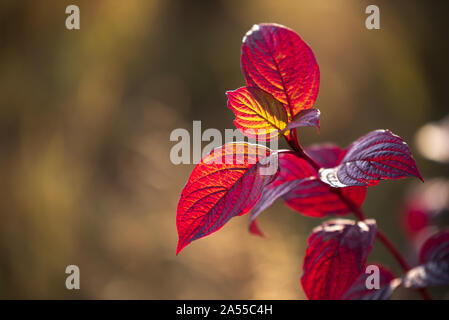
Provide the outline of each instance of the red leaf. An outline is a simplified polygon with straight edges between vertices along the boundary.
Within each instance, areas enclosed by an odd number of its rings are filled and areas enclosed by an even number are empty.
[[[187,245],[194,240],[198,239],[218,230],[230,219],[237,215],[242,215],[248,212],[258,200],[264,187],[274,179],[275,175],[264,175],[261,169],[265,169],[268,164],[262,165],[261,161],[272,153],[267,147],[243,143],[229,143],[216,149],[209,155],[203,158],[199,164],[193,170],[186,185],[182,191],[177,210],[177,227],[179,239],[177,250],[177,254]]]
[[[401,283],[400,279],[396,279],[390,270],[380,265],[376,265],[379,269],[379,289],[368,289],[366,285],[366,281],[370,274],[365,272],[362,272],[355,282],[351,286],[343,295],[342,298],[344,300],[386,300],[390,297],[393,292]]]
[[[365,267],[367,257],[372,248],[376,233],[376,228],[374,220],[368,220],[356,222],[349,220],[338,219],[324,223],[320,226],[315,228],[309,239],[303,266],[303,274],[301,280],[302,287],[308,299],[315,300],[331,300],[340,299],[344,293],[358,277]]]
[[[289,120],[289,115],[284,106],[271,95],[257,87],[243,87],[233,91],[228,91],[226,94],[228,98],[228,106],[235,114],[236,118],[233,122],[239,130],[251,139],[256,139],[259,141],[268,141],[274,138],[277,138],[281,131],[285,129]]]
[[[259,24],[253,26],[243,39],[241,51],[241,67],[245,77],[247,85],[253,87],[258,87],[268,92],[285,105],[293,116],[302,110],[313,108],[318,93],[320,73],[318,65],[311,49],[295,32],[288,28],[277,24]]]
[[[295,188],[282,197],[286,201],[287,205],[305,215],[315,217],[321,217],[329,215],[342,215],[352,212],[347,202],[343,201],[339,195],[340,191],[352,204],[361,207],[366,196],[367,187],[351,187],[339,189],[333,188],[323,182],[315,177],[319,174],[315,171],[311,176],[316,176],[309,179],[305,180]],[[325,168],[337,165],[345,152],[335,145],[330,145],[326,144],[311,146],[305,150],[311,158],[321,166]],[[289,175],[286,173],[284,168],[286,164],[281,162],[279,176],[287,180],[304,178],[304,175],[297,175],[295,170],[291,169],[297,165],[298,157],[293,156],[288,158]]]
[[[333,168],[319,170],[321,180],[334,187],[360,186],[375,185],[381,180],[388,179],[398,179],[410,176],[415,176],[422,179],[408,146],[400,137],[387,130],[375,130],[357,140],[348,149],[340,164]]]

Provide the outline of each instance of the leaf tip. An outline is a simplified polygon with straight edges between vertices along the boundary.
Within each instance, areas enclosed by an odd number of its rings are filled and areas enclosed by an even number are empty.
[[[176,255],[177,255],[185,248],[187,244],[182,243],[184,242],[178,241],[178,243],[176,251]]]
[[[266,238],[265,234],[262,232],[257,223],[256,220],[253,220],[250,224],[248,229],[250,233],[256,236],[263,237],[261,238]]]

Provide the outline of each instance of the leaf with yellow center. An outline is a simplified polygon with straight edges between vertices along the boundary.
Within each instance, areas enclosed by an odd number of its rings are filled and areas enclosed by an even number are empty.
[[[281,134],[288,135],[290,130],[281,133],[286,127],[290,117],[289,113],[282,103],[277,100],[270,94],[261,89],[254,87],[242,87],[236,90],[227,92],[228,102],[228,107],[234,112],[235,116],[234,124],[244,134],[251,139],[256,139],[259,141],[269,141],[277,137]]]

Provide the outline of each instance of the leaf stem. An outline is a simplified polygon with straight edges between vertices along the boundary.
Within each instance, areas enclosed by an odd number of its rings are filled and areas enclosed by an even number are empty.
[[[320,165],[315,162],[303,149],[298,142],[297,135],[297,128],[293,128],[288,136],[283,136],[285,137],[287,142],[292,149],[297,153],[297,155],[307,161],[315,170],[319,171],[320,167]]]

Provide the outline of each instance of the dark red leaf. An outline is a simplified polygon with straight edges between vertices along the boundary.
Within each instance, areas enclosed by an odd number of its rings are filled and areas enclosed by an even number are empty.
[[[308,239],[308,245],[303,266],[303,274],[301,280],[302,287],[308,299],[315,300],[331,300],[340,299],[344,293],[354,282],[365,268],[366,260],[368,255],[372,248],[376,233],[376,226],[374,220],[368,220],[356,222],[351,220],[339,219],[327,222],[316,228]]]
[[[332,168],[320,170],[320,176],[321,180],[334,187],[360,186],[375,185],[381,180],[388,179],[398,179],[410,176],[415,176],[422,179],[408,146],[400,137],[387,130],[376,130],[362,137],[352,144],[338,166]]]
[[[361,206],[366,196],[366,187],[351,187],[339,189],[333,188],[316,178],[317,172],[313,172],[313,178],[305,180],[295,188],[282,197],[286,201],[287,205],[305,215],[315,217],[321,217],[329,215],[342,215],[352,212],[347,202],[343,201],[339,194],[340,193],[353,204],[359,207]],[[324,145],[317,145],[306,148],[306,152],[321,166],[325,168],[336,166],[344,154],[344,151],[337,146],[326,144]],[[287,158],[290,175],[287,175],[284,169],[285,164],[281,164],[279,176],[284,176],[286,180],[298,178],[304,178],[304,176],[295,174],[294,168],[299,158],[295,156]]]
[[[295,189],[284,195],[283,198],[289,207],[307,216],[316,217],[322,217],[330,215],[342,215],[350,213],[351,209],[347,202],[343,201],[341,197],[338,194],[339,192],[353,204],[358,207],[362,205],[366,195],[366,187],[348,187],[337,190],[324,183],[317,178],[311,178],[298,185]]]
[[[308,109],[300,111],[285,128],[284,131],[290,130],[294,128],[308,126],[317,127],[319,131],[320,129],[319,119],[320,115],[320,110],[313,108],[312,109]]]
[[[318,65],[311,49],[295,32],[288,28],[277,24],[259,24],[253,26],[243,39],[241,54],[241,67],[245,77],[247,85],[253,87],[258,87],[268,92],[285,105],[293,116],[303,110],[313,108],[318,93],[320,73]]]
[[[420,265],[408,271],[403,280],[404,286],[408,288],[420,288],[434,286],[445,285],[449,284],[449,230],[443,230],[428,239],[421,248],[420,255]]]
[[[400,279],[395,279],[395,278],[391,271],[380,265],[376,265],[379,269],[379,289],[368,289],[366,285],[366,281],[370,274],[365,272],[362,272],[355,282],[352,285],[343,295],[342,298],[344,300],[385,300],[389,299],[394,290],[399,286],[401,282]]]
[[[274,180],[275,174],[268,175],[271,163],[263,164],[271,152],[268,148],[261,146],[244,143],[229,143],[216,149],[209,155],[203,158],[199,164],[193,170],[179,200],[176,220],[179,239],[177,250],[177,254],[187,245],[194,240],[198,239],[218,230],[230,219],[235,216],[247,213],[259,199],[264,186]]]

